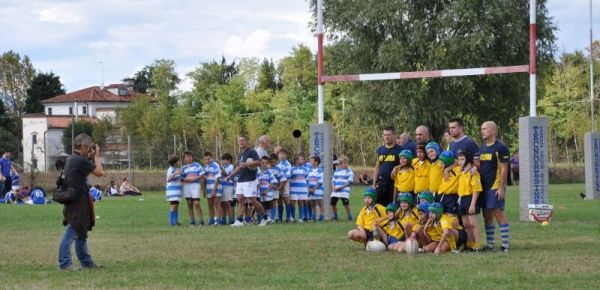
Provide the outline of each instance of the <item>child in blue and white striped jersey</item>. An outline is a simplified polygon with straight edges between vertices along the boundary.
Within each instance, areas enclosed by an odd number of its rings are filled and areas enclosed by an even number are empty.
[[[221,176],[221,169],[218,163],[213,160],[212,152],[205,152],[203,157],[205,163],[204,167],[205,175],[205,191],[208,204],[210,221],[209,219],[209,225],[225,225],[221,203],[222,192],[219,180]]]
[[[176,156],[171,156],[168,161],[169,167],[166,174],[166,198],[170,205],[170,210],[169,214],[170,220],[170,225],[180,225],[178,219],[178,207],[180,199],[182,196],[181,173],[181,160]]]
[[[315,156],[310,158],[311,169],[308,175],[310,207],[310,211],[309,216],[315,221],[317,220],[316,213],[316,209],[318,205],[319,211],[320,212],[318,220],[322,222],[324,218],[323,195],[323,172],[319,166],[321,161],[320,156]]]
[[[297,153],[294,157],[294,165],[291,169],[290,184],[290,199],[292,204],[291,211],[291,216],[290,220],[293,222],[295,218],[295,208],[297,207],[299,211],[299,215],[298,222],[308,221],[308,217],[306,213],[308,196],[308,180],[307,180],[309,171],[305,165],[305,159],[303,153]]]
[[[332,220],[338,220],[337,208],[337,204],[338,200],[342,200],[342,203],[346,210],[348,220],[352,221],[353,220],[349,203],[349,199],[354,176],[353,172],[348,166],[349,161],[348,157],[344,156],[339,156],[340,167],[334,172],[332,180],[333,186],[333,191],[331,195],[331,202],[330,204],[332,208],[333,216]]]

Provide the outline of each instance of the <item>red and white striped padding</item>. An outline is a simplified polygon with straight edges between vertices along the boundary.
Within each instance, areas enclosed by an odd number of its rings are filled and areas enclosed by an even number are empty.
[[[405,72],[383,73],[360,74],[350,75],[342,75],[322,76],[321,79],[322,83],[348,82],[355,81],[365,81],[384,80],[403,79],[426,78],[452,77],[465,76],[499,74],[518,73],[525,73],[529,72],[529,65],[520,65],[518,66],[488,67],[482,68],[454,69],[444,70],[422,71]]]

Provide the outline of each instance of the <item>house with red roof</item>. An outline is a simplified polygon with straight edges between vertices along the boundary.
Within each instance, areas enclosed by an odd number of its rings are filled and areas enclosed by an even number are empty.
[[[24,114],[22,118],[23,130],[23,138],[22,142],[24,163],[26,169],[35,168],[39,171],[44,172],[53,168],[56,159],[67,155],[62,143],[63,130],[71,125],[71,121],[84,120],[94,122],[105,119],[115,119],[117,111],[128,106],[136,96],[131,82],[123,84],[113,84],[104,87],[94,86],[44,100],[40,103],[44,104],[44,113]],[[109,144],[115,148],[123,148],[118,144]]]

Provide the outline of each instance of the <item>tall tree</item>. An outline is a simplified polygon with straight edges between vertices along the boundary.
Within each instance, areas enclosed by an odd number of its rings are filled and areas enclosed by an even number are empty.
[[[61,95],[66,93],[59,77],[52,72],[48,73],[37,73],[31,82],[30,86],[27,90],[27,96],[24,109],[26,113],[32,113],[43,112],[44,108],[40,101],[60,95]]]
[[[152,92],[157,98],[160,105],[165,106],[169,112],[173,109],[177,102],[175,95],[172,94],[176,87],[181,81],[175,71],[175,62],[172,60],[160,59],[162,60],[155,60],[152,66],[153,67],[152,74],[150,79],[151,83],[150,88]]]
[[[90,136],[93,136],[93,131],[94,127],[93,123],[88,121],[80,120],[76,122],[73,122],[67,127],[63,130],[63,135],[62,140],[64,152],[68,154],[72,154],[72,141],[71,137],[74,137],[82,133],[84,133]]]
[[[19,117],[24,113],[25,103],[27,96],[26,92],[30,85],[35,73],[35,70],[28,56],[22,56],[11,50],[3,53],[0,57],[0,100],[4,101],[7,105],[10,112],[14,115]]]
[[[353,1],[331,0],[325,2],[324,17],[330,38],[334,43],[327,48],[327,69],[328,74],[411,71],[528,64],[528,1],[515,0],[503,1],[479,1],[465,0],[397,1],[391,0],[379,1],[377,6],[367,1]],[[463,116],[477,124],[488,119],[496,120],[502,128],[526,112],[528,80],[524,75],[496,75],[471,77],[385,81],[355,84],[354,95],[359,96],[360,107],[366,108],[366,114],[376,117],[376,125],[393,124],[399,125],[404,115],[408,115],[409,128],[424,122],[432,128],[436,137],[440,136],[451,116]],[[554,50],[554,26],[546,8],[546,1],[537,1],[537,15],[538,59],[541,68],[545,62],[551,61]]]

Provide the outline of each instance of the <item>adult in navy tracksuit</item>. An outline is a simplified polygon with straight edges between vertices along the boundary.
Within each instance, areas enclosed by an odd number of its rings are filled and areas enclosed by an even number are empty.
[[[377,195],[376,203],[386,206],[393,201],[393,192],[394,182],[391,178],[391,172],[395,166],[399,165],[399,155],[402,150],[401,146],[395,143],[395,128],[390,126],[383,129],[383,134],[384,144],[377,149],[377,161],[374,168],[373,183],[373,187],[376,191]]]

